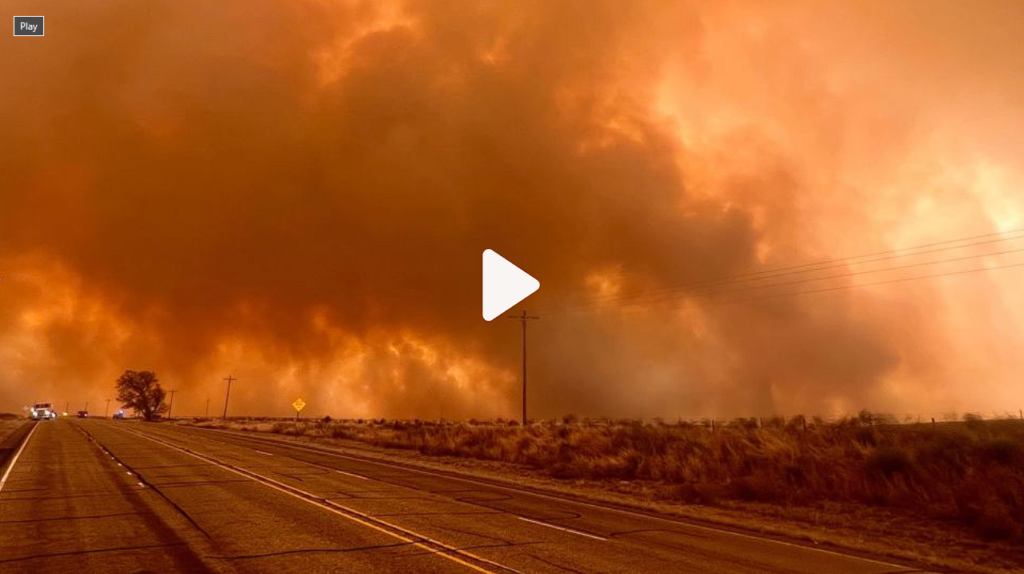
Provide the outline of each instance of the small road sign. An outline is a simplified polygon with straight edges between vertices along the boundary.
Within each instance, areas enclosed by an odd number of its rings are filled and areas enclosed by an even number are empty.
[[[295,409],[297,413],[301,411],[306,405],[306,403],[301,398],[297,398],[292,404],[293,408]]]

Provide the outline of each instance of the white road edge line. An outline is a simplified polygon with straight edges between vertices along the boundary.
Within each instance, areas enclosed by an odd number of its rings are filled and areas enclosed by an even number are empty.
[[[580,500],[483,481],[401,465],[350,456],[343,453],[321,447],[287,442],[277,439],[239,435],[231,431],[190,427],[209,432],[223,432],[240,438],[261,441],[270,441],[332,456],[423,474],[442,477],[475,485],[482,485],[502,490],[530,495],[566,503],[576,504],[611,512],[661,521],[685,528],[691,528],[749,539],[765,543],[769,543],[837,556],[848,559],[872,563],[911,572],[919,572],[907,566],[849,553],[789,542],[769,537],[763,537],[704,525],[688,521],[684,518],[674,519]]]
[[[587,533],[581,531],[552,524],[520,516],[517,516],[520,520],[566,532],[593,539],[601,541],[607,541],[607,538]]]
[[[34,426],[24,440],[16,453],[9,463],[6,470],[0,480],[0,491],[2,491],[15,465],[28,443],[34,433],[40,424],[37,421]]]
[[[403,541],[482,573],[490,574],[494,573],[462,559],[456,555],[460,555],[518,574],[525,574],[515,569],[478,556],[393,524],[370,516],[327,499],[302,490],[246,469],[237,469],[230,465],[219,461],[214,457],[193,452],[189,450],[149,436],[140,431],[121,429],[140,437],[184,453],[274,489],[298,499],[389,535]],[[403,536],[374,524],[373,520],[391,528],[444,548],[456,554],[454,555],[442,552],[421,542],[416,542]]]
[[[295,458],[288,455],[276,455],[259,450],[250,446],[245,446],[225,441],[210,437],[202,436],[201,440],[223,444],[235,447],[243,446],[242,447],[256,452],[270,456],[283,456],[301,463],[307,465],[363,480],[372,481],[377,480],[369,477],[345,471],[329,466],[302,459]],[[190,437],[187,442],[192,443],[197,442]],[[274,445],[277,446],[289,446],[287,445]],[[390,484],[385,482],[383,484]]]

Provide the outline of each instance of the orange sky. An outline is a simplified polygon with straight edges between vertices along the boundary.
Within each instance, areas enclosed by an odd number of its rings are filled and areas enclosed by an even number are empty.
[[[480,319],[480,251],[491,247],[541,279],[542,289],[528,302],[544,316],[531,326],[531,409],[536,415],[721,416],[781,413],[1015,411],[1024,406],[1020,387],[1024,269],[1013,268],[831,292],[723,303],[688,284],[747,272],[1024,228],[1024,44],[1024,9],[1019,2],[783,3],[455,2],[95,2],[14,2],[14,13],[46,15],[45,39],[4,38],[0,47],[0,167],[0,411],[17,411],[34,400],[102,405],[121,370],[152,368],[177,395],[176,412],[221,412],[224,375],[239,377],[231,398],[234,413],[285,415],[298,395],[313,415],[413,417],[514,417],[518,411],[518,325]],[[1023,263],[1024,253],[1005,254],[799,286],[846,286],[914,275]],[[1022,240],[832,271],[843,273],[1024,247]],[[678,285],[669,297],[614,298]],[[613,303],[577,309],[579,303],[610,297]]]

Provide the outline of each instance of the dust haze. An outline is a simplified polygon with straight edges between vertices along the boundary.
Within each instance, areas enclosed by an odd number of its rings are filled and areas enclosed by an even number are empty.
[[[919,413],[1020,408],[1021,270],[1010,269],[825,293],[725,302],[683,288],[660,300],[623,296],[765,269],[1024,227],[1024,140],[1023,11],[1019,3],[804,4],[559,2],[94,2],[18,3],[15,12],[47,15],[46,39],[4,38],[0,63],[0,167],[0,410],[15,411],[33,400],[102,405],[123,369],[152,369],[177,393],[176,413],[221,412],[224,376],[233,374],[232,413],[286,415],[299,395],[313,414],[353,417],[508,417],[518,413],[519,324],[480,319],[480,253],[491,247],[541,280],[542,289],[525,303],[543,317],[530,325],[531,410],[534,415],[683,416],[848,412],[863,408]],[[1009,255],[984,259],[986,267],[1022,261]]]

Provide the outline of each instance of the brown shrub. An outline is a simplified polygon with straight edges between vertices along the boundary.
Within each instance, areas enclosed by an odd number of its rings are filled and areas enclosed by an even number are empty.
[[[866,464],[868,470],[880,473],[886,477],[891,478],[898,473],[907,473],[911,467],[911,462],[909,457],[905,451],[899,448],[888,446],[884,446],[874,450],[870,455]]]

